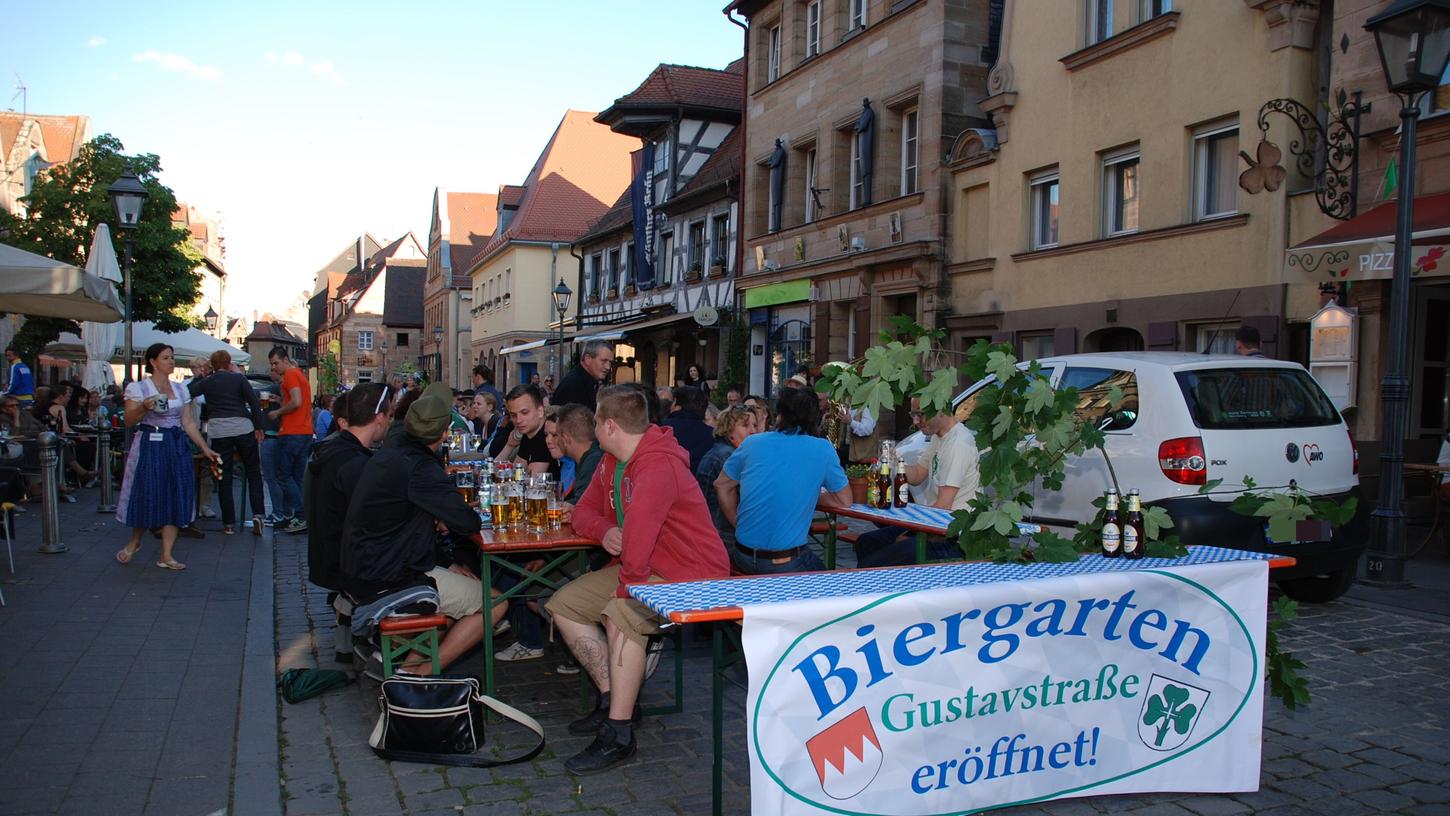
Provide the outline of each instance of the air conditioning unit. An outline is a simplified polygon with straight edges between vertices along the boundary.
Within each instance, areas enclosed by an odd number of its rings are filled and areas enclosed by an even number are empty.
[[[864,236],[858,235],[851,237],[851,242],[850,244],[852,252],[860,252],[866,249],[864,238]]]

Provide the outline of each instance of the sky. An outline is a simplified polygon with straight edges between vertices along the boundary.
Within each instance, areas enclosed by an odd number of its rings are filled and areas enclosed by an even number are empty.
[[[566,109],[598,111],[636,87],[657,64],[666,62],[721,68],[742,54],[742,31],[721,15],[724,0],[425,0],[413,3],[328,0],[110,3],[63,0],[0,0],[0,108],[22,109],[17,84],[26,85],[25,108],[35,114],[90,115],[94,134],[112,133],[130,153],[157,153],[164,182],[183,200],[223,220],[228,277],[226,309],[234,316],[286,309],[303,289],[311,290],[314,273],[366,230],[382,241],[413,231],[425,249],[434,189],[493,193],[501,183],[521,183]]]

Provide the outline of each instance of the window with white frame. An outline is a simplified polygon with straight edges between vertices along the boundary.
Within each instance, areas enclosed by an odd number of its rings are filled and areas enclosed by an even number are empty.
[[[1230,322],[1200,323],[1191,325],[1189,329],[1194,338],[1194,351],[1201,353],[1216,354],[1233,354],[1235,350],[1235,336],[1240,324],[1236,321]]]
[[[1237,212],[1237,185],[1238,125],[1235,121],[1196,129],[1193,135],[1193,220],[1203,220],[1232,215]]]
[[[358,370],[356,380],[358,384],[373,383],[373,372],[370,370]]]
[[[850,135],[850,194],[849,205],[853,210],[860,206],[865,197],[864,174],[862,165],[861,146],[861,134],[853,132]]]
[[[687,268],[691,271],[703,271],[704,263],[705,221],[701,220],[689,223],[687,238],[688,264]]]
[[[1146,21],[1157,17],[1172,11],[1172,0],[1140,0],[1140,22]]]
[[[1085,45],[1092,45],[1112,37],[1113,11],[1113,0],[1085,0],[1086,4],[1085,27]]]
[[[1107,237],[1136,232],[1139,227],[1139,173],[1140,161],[1139,148],[1135,146],[1105,153],[1102,160],[1103,172],[1103,235]]]
[[[781,27],[777,25],[770,28],[768,35],[767,58],[767,82],[772,82],[779,78],[781,70]]]
[[[712,221],[712,245],[710,261],[710,266],[728,267],[729,213],[720,213],[713,216]]]
[[[913,108],[905,111],[902,115],[901,138],[901,178],[900,191],[901,195],[908,195],[916,192],[918,188],[919,118],[918,109]]]
[[[506,305],[511,301],[512,283],[512,273],[511,269],[505,269],[504,296],[504,301]]]
[[[806,151],[805,160],[805,174],[804,221],[808,223],[814,221],[817,217],[817,196],[816,192],[817,172],[817,149],[813,147]]]
[[[806,11],[806,51],[805,55],[807,59],[818,55],[820,50],[821,6],[820,0],[815,0],[807,4]]]
[[[362,330],[358,332],[358,351],[373,351],[373,331]]]
[[[656,265],[657,280],[666,283],[672,282],[674,268],[673,259],[674,252],[673,231],[661,233],[661,252]]]
[[[1059,203],[1060,199],[1059,176],[1057,168],[1033,175],[1029,181],[1030,216],[1029,220],[1030,238],[1030,248],[1034,250],[1057,246],[1059,239]]]
[[[1053,332],[1033,332],[1020,335],[1021,355],[1021,360],[1033,360],[1053,356],[1055,352],[1055,338]]]
[[[849,30],[854,30],[863,28],[868,24],[867,15],[867,6],[868,0],[849,0]]]

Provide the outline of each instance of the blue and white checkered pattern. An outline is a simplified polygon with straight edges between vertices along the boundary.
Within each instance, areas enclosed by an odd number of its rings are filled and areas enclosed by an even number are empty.
[[[928,526],[937,527],[944,533],[951,521],[951,512],[940,508],[915,504],[909,504],[903,508],[881,509],[862,504],[852,504],[850,508],[851,512],[861,514],[881,523],[890,525],[905,522]]]
[[[1130,560],[1087,555],[1072,563],[1000,564],[981,562],[955,563],[885,569],[796,574],[665,584],[631,585],[630,594],[662,616],[678,613],[820,598],[873,595],[950,587],[960,587],[1010,581],[1029,581],[1056,577],[1186,566],[1244,560],[1269,560],[1275,555],[1201,546],[1191,548],[1187,556],[1173,559],[1153,558]]]

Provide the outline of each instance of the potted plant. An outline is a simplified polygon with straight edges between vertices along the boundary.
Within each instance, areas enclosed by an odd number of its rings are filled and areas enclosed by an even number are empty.
[[[847,464],[846,472],[854,503],[859,504],[867,503],[869,490],[868,485],[868,479],[876,463],[875,459]]]
[[[624,297],[634,297],[637,293],[637,288],[634,282],[629,282],[624,289]]]
[[[607,297],[609,299],[614,299],[618,297],[618,290],[616,287],[612,287],[608,290]]]
[[[708,273],[711,278],[724,276],[726,260],[723,256],[718,255],[712,258]]]
[[[686,272],[686,282],[691,283],[700,281],[702,277],[702,264],[698,261],[693,261]]]

